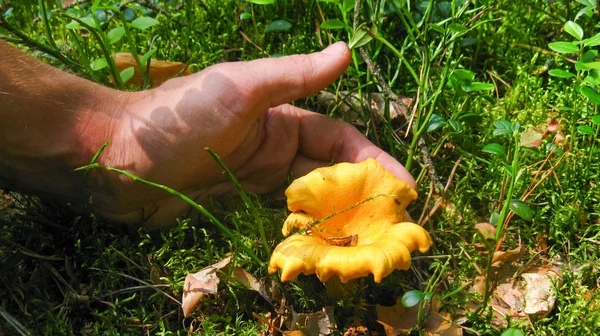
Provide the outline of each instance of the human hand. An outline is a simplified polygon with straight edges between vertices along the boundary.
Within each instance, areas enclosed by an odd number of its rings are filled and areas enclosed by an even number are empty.
[[[121,168],[145,179],[169,186],[198,201],[210,195],[221,195],[232,191],[233,187],[218,165],[205,151],[206,146],[216,152],[237,178],[245,189],[255,193],[268,193],[282,186],[290,172],[296,177],[332,162],[359,162],[371,157],[376,159],[399,178],[414,186],[414,180],[401,164],[369,141],[357,130],[349,124],[292,106],[288,102],[314,94],[338,78],[350,63],[350,51],[345,43],[336,43],[323,51],[311,54],[214,65],[195,75],[170,80],[156,89],[131,94],[124,98],[123,108],[113,116],[109,147],[103,152],[99,162],[108,166]],[[148,215],[153,214],[145,224],[152,227],[161,224],[185,212],[186,204],[161,190],[151,188],[114,173],[96,172],[90,185],[95,213],[120,222],[139,223]]]

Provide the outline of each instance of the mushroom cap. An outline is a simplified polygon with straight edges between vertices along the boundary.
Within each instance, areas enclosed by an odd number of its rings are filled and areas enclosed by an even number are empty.
[[[417,193],[406,183],[396,177],[372,158],[360,163],[341,163],[333,166],[316,169],[305,176],[295,180],[287,189],[288,207],[292,212],[285,221],[282,231],[285,237],[299,229],[310,227],[311,234],[293,234],[278,245],[273,252],[269,266],[269,274],[282,269],[281,280],[285,282],[294,279],[300,274],[316,274],[321,281],[325,281],[336,274],[344,283],[351,279],[368,276],[371,272],[378,283],[395,269],[406,270],[410,265],[410,253],[415,250],[426,252],[432,244],[429,234],[421,227],[413,223],[404,222],[405,210],[409,203],[417,197]],[[351,246],[339,246],[331,242],[354,236],[356,244]]]

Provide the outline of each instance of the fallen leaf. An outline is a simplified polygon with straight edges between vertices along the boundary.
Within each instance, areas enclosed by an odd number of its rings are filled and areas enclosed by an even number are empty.
[[[424,326],[425,332],[423,333],[427,336],[463,336],[463,329],[456,323],[450,322],[451,318],[449,313],[444,313],[432,312],[427,319]]]
[[[386,336],[394,336],[407,332],[417,324],[417,317],[419,306],[419,304],[409,308],[404,307],[401,302],[402,298],[397,298],[396,305],[390,307],[388,306],[376,305],[377,320],[384,328]]]
[[[531,127],[527,129],[521,134],[520,141],[520,145],[523,147],[533,148],[538,147],[541,145],[541,141],[543,137],[543,133],[536,128]]]
[[[476,276],[472,287],[471,286],[471,290],[475,292],[480,294],[481,296],[485,296],[485,284],[486,278],[487,277],[479,275],[481,276]]]
[[[562,279],[559,274],[552,271],[548,272],[542,273],[525,273],[521,275],[525,283],[524,289],[526,306],[525,307],[524,312],[529,315],[535,315],[541,318],[546,317],[554,307],[556,301],[555,284],[561,285]]]
[[[548,118],[547,120],[548,124],[546,128],[546,132],[545,136],[549,135],[548,134],[560,131],[560,125],[557,119],[555,118]]]
[[[241,283],[250,289],[260,294],[267,302],[272,303],[277,301],[281,299],[281,293],[276,283],[269,277],[265,277],[258,280],[254,276],[238,266],[236,266],[233,271],[234,277]]]
[[[157,86],[174,77],[181,73],[182,77],[191,73],[187,65],[183,63],[151,59],[148,79],[151,86]],[[144,77],[140,72],[134,57],[131,53],[116,53],[114,56],[115,64],[119,72],[133,66],[134,72],[133,77],[127,82],[142,86]]]
[[[515,320],[520,320],[527,324],[529,321],[529,316],[535,316],[539,318],[546,317],[554,307],[556,300],[555,285],[561,286],[562,280],[562,264],[555,261],[546,265],[533,267],[520,274],[518,278],[514,279],[510,279],[498,284],[492,294],[491,306],[495,316],[492,320],[493,324],[498,326],[507,327],[506,315]]]
[[[521,245],[516,248],[511,250],[505,251],[498,251],[494,253],[492,260],[492,266],[499,267],[506,263],[511,263],[519,258],[525,250],[525,245]]]
[[[188,274],[185,279],[182,300],[182,307],[185,318],[190,314],[202,299],[205,295],[217,293],[217,288],[219,283],[219,279],[217,275],[217,271],[229,265],[233,256],[229,256],[224,259],[212,265],[206,267],[194,274]]]
[[[492,224],[485,222],[481,223],[475,224],[475,229],[478,230],[485,239],[494,239],[496,234],[496,229]]]
[[[335,322],[333,312],[333,307],[325,307],[320,311],[315,313],[305,314],[303,313],[299,314],[292,311],[292,317],[287,328],[294,331],[300,327],[303,333],[298,335],[312,336],[329,335],[336,331]],[[285,334],[289,336],[289,333]]]

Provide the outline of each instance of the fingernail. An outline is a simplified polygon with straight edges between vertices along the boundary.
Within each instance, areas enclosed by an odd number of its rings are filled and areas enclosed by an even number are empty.
[[[347,45],[345,42],[339,41],[329,46],[321,52],[323,53],[331,55],[337,55],[345,53],[347,50]]]

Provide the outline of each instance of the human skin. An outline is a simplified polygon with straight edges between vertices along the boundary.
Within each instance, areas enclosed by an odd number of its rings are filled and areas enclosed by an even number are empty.
[[[138,92],[124,92],[108,88],[51,67],[0,40],[0,186],[78,205],[88,205],[95,214],[113,221],[157,228],[186,213],[188,207],[184,202],[165,192],[133,181],[123,175],[99,169],[90,170],[86,178],[74,169],[87,164],[106,140],[110,142],[98,160],[99,164],[124,169],[142,178],[171,187],[198,201],[232,192],[233,188],[221,169],[204,149],[209,147],[218,154],[247,191],[262,194],[271,192],[283,186],[288,176],[297,177],[331,162],[359,162],[371,157],[379,161],[388,170],[415,188],[414,180],[399,162],[375,146],[350,124],[289,105],[291,101],[312,95],[340,77],[350,63],[350,51],[345,43],[336,43],[323,51],[311,54],[214,65],[194,75],[172,79],[154,89]]]

